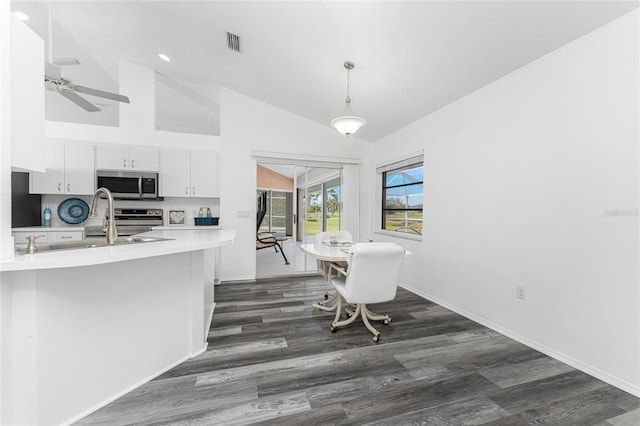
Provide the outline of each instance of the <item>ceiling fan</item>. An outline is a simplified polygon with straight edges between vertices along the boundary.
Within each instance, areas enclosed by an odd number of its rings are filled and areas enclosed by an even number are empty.
[[[45,88],[51,91],[55,91],[87,111],[92,112],[101,111],[101,108],[82,97],[78,93],[86,94],[126,103],[130,103],[129,98],[126,96],[74,84],[68,80],[61,77],[61,67],[51,62],[45,62]]]

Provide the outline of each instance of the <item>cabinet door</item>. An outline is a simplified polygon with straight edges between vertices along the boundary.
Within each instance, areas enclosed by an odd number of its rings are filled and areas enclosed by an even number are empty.
[[[48,236],[47,242],[51,243],[70,241],[78,241],[83,239],[83,230],[74,230],[72,231],[51,231],[47,232]]]
[[[41,236],[36,239],[36,246],[39,244],[44,244],[48,243],[48,232],[42,232],[38,231],[36,232],[11,232],[14,237],[14,243],[16,246],[20,246],[24,248],[28,243],[27,237],[32,235],[37,236]]]
[[[92,195],[95,191],[94,145],[74,144],[65,144],[65,191],[67,194],[82,195]]]
[[[146,171],[159,171],[159,152],[157,149],[131,148],[129,151],[130,164],[130,168],[135,170]]]
[[[190,175],[190,157],[188,151],[168,150],[163,150],[160,154],[160,172],[159,176],[160,180],[159,187],[161,196],[170,197],[189,197],[191,192]]]
[[[30,193],[39,194],[64,194],[65,190],[64,183],[64,174],[65,148],[64,143],[48,142],[45,148],[45,158],[46,172],[30,172]]]
[[[218,197],[218,153],[210,151],[193,151],[191,154],[191,197],[208,198]]]
[[[130,169],[129,158],[129,150],[127,147],[115,146],[96,146],[95,164],[95,168],[102,170],[126,170]]]

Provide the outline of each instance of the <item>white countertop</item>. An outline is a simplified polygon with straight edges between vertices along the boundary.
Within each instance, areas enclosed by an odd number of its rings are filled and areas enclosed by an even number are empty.
[[[236,236],[236,231],[230,230],[217,230],[213,232],[200,232],[200,230],[190,230],[182,227],[174,229],[156,230],[138,235],[172,239],[167,241],[162,241],[91,248],[45,251],[34,254],[18,254],[14,258],[0,261],[0,272],[9,271],[20,271],[59,268],[69,268],[117,262],[149,257],[213,248],[233,244]]]

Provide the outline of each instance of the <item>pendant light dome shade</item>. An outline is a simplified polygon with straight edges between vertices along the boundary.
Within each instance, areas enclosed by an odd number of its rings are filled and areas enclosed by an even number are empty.
[[[349,61],[345,61],[344,66],[347,70],[347,96],[345,100],[345,104],[344,115],[336,118],[330,122],[330,125],[336,129],[340,133],[347,136],[347,137],[358,131],[360,128],[366,124],[366,120],[361,117],[353,115],[351,108],[350,87],[349,73],[355,66],[353,62]]]
[[[330,125],[343,135],[349,136],[357,131],[366,124],[366,120],[361,117],[351,115],[338,117],[331,121]]]

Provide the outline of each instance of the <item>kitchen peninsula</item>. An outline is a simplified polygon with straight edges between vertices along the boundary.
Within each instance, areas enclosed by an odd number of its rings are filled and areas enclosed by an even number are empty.
[[[13,424],[69,424],[178,364],[204,351],[213,308],[214,251],[234,242],[236,232],[231,230],[194,231],[181,229],[153,231],[140,235],[168,239],[152,242],[70,250],[56,250],[22,255],[0,262],[2,289],[2,362],[11,364],[10,374],[2,378],[2,408],[11,414]]]

